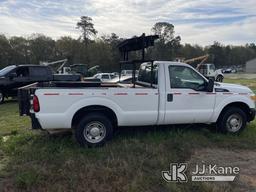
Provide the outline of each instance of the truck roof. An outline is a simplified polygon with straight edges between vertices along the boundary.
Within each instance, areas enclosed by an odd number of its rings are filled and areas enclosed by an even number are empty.
[[[34,64],[22,64],[20,65],[16,65],[14,66],[21,67],[46,67],[48,66]]]
[[[162,64],[166,65],[164,64],[172,65],[187,66],[192,67],[190,65],[185,63],[174,61],[154,61],[155,64]]]

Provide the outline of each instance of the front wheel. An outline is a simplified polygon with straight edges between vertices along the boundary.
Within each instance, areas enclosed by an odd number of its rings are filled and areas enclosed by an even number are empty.
[[[238,133],[240,132],[246,127],[247,119],[246,115],[244,111],[238,108],[234,107],[231,107],[222,113],[218,120],[217,125],[220,131],[227,133]]]
[[[76,139],[81,146],[97,147],[100,146],[104,145],[106,141],[112,138],[113,132],[113,126],[111,122],[106,116],[101,113],[91,113],[82,118],[75,130],[75,135]]]
[[[0,103],[1,105],[4,101],[4,94],[0,89]]]
[[[223,82],[224,77],[222,75],[218,75],[216,79],[217,82]]]

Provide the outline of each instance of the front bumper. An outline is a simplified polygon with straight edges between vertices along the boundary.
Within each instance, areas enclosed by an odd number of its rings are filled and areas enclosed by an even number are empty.
[[[248,120],[249,122],[254,120],[255,119],[256,109],[255,108],[251,108],[249,112],[249,119]]]

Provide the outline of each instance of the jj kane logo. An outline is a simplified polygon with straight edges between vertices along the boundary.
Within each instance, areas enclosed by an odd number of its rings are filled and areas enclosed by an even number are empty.
[[[209,165],[203,164],[200,166],[196,163],[195,167],[191,173],[191,180],[194,181],[234,181],[235,177],[239,174],[239,167],[223,166],[211,165],[210,163]],[[185,172],[187,169],[187,164],[185,163],[173,163],[169,165],[171,166],[169,171],[162,171],[162,176],[165,181],[170,182],[186,182],[188,181],[187,176]]]
[[[170,170],[168,171],[162,171],[162,177],[163,177],[165,181],[170,182],[187,182],[187,177],[185,173],[185,172],[187,168],[187,164],[185,163],[176,164],[178,163],[172,163],[174,164],[170,164]]]

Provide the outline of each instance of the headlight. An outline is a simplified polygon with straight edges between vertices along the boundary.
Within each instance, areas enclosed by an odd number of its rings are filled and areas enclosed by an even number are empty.
[[[252,95],[252,96],[249,97],[254,101],[256,101],[256,95]]]

